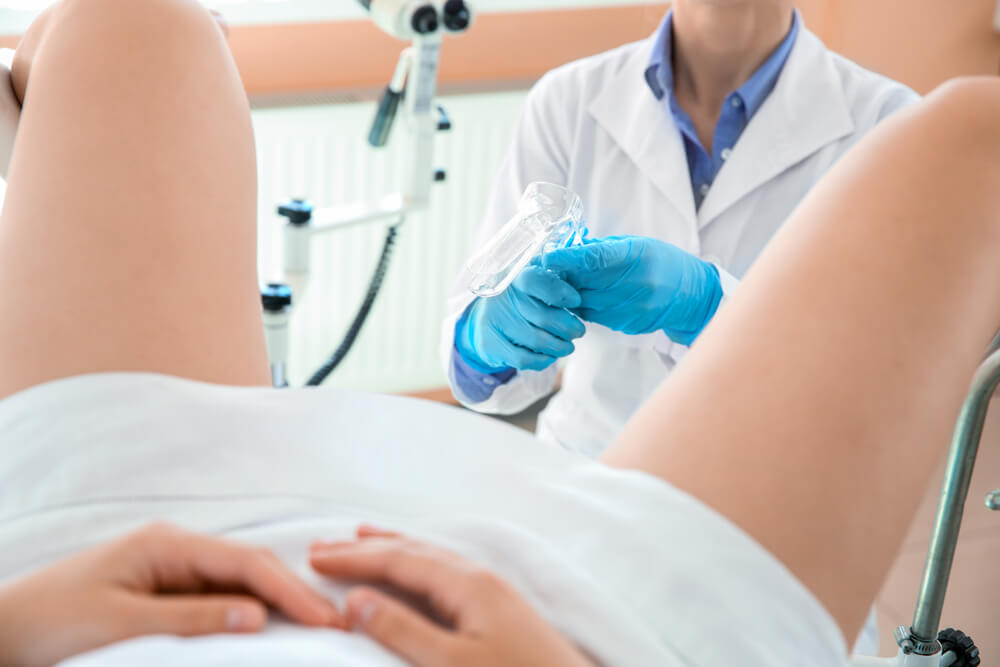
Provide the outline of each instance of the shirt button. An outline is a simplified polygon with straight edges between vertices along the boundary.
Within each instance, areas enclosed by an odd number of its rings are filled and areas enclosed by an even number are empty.
[[[730,148],[724,148],[721,152],[721,158],[723,161],[728,160],[731,155],[732,151]]]
[[[742,101],[739,97],[735,96],[730,99],[731,106],[735,107],[733,108],[738,108],[742,106]]]
[[[702,196],[707,195],[711,187],[707,184],[703,184],[699,187],[699,191]]]

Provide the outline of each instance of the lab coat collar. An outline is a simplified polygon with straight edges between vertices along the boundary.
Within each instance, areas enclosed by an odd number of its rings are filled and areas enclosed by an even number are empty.
[[[651,92],[645,77],[655,38],[646,39],[588,106],[588,111],[646,176],[666,197],[685,222],[704,227],[748,194],[827,145],[853,132],[854,125],[840,79],[831,56],[821,41],[803,25],[776,85],[740,137],[730,159],[721,169],[700,209],[696,210],[683,142],[667,106]]]
[[[855,127],[841,81],[830,54],[819,38],[803,28],[774,88],[739,138],[730,158],[720,170],[699,211],[700,226],[704,227],[748,194],[829,144],[852,133]]]
[[[650,60],[654,39],[649,38],[630,54],[625,64],[591,102],[588,107],[589,112],[640,170],[661,191],[684,220],[695,225],[697,219],[689,172],[683,142],[665,102],[658,100],[650,89],[645,78],[645,71]]]

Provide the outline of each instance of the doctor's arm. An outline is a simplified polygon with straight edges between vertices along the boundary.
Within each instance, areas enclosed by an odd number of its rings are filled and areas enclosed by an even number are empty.
[[[48,666],[75,655],[138,636],[161,635],[195,636],[218,633],[250,633],[260,631],[267,624],[267,606],[273,607],[300,624],[344,628],[344,621],[333,605],[311,590],[267,551],[214,538],[196,535],[159,523],[70,558],[0,588],[0,667]]]
[[[441,356],[454,395],[465,405],[481,412],[508,414],[521,411],[553,390],[558,376],[554,361],[573,352],[573,340],[584,333],[583,324],[565,309],[575,307],[578,297],[568,284],[536,266],[526,270],[505,293],[491,299],[479,299],[468,290],[465,276],[460,274],[447,307],[442,329]],[[529,93],[514,128],[512,141],[496,177],[483,219],[469,253],[484,245],[516,212],[521,193],[533,180],[566,184],[571,157],[572,127],[576,111],[574,95],[558,72],[544,76]]]

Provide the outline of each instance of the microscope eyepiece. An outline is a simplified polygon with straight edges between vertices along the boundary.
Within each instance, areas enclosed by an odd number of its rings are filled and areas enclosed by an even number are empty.
[[[415,10],[412,16],[411,25],[414,31],[418,34],[429,34],[435,32],[439,26],[438,15],[436,9],[430,5],[425,5]]]
[[[471,13],[464,0],[447,0],[443,7],[443,21],[446,28],[452,31],[458,32],[467,29],[471,21]]]

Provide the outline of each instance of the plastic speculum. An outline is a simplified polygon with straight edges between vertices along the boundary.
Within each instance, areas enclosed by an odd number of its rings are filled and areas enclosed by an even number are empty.
[[[565,187],[543,182],[535,182],[528,185],[520,200],[518,211],[482,249],[468,261],[466,267],[471,275],[469,288],[476,296],[489,297],[501,294],[534,258],[547,252],[579,243],[584,235],[582,201],[578,195]]]

